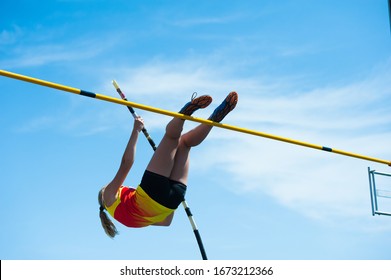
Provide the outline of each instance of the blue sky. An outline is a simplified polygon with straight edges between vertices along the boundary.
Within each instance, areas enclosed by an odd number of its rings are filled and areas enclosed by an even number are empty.
[[[84,0],[32,1],[0,1],[0,68],[22,74],[116,97],[111,81],[115,79],[131,101],[177,112],[194,92],[213,95],[212,106],[195,114],[205,119],[231,90],[239,92],[239,106],[223,121],[229,124],[384,159],[391,159],[389,144],[391,136],[390,91],[391,65],[390,30],[386,0],[308,1],[303,0],[225,1],[92,1]],[[6,78],[0,77],[1,97],[0,126],[1,205],[0,259],[201,259],[190,224],[182,208],[178,209],[173,224],[167,228],[156,227],[129,229],[117,224],[120,234],[114,241],[105,236],[98,218],[97,192],[115,175],[133,123],[132,117],[125,107]],[[385,216],[371,217],[367,167],[389,173],[387,166],[225,130],[214,128],[207,140],[193,151],[187,199],[201,233],[208,257],[212,259],[338,259],[391,259],[391,219]],[[136,186],[152,153],[147,141],[140,136],[135,165],[125,184]],[[168,117],[138,110],[155,142],[160,142]],[[185,129],[193,128],[195,124],[188,122]]]

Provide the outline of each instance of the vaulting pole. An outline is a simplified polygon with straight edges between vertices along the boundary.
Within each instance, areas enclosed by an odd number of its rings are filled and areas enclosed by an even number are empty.
[[[388,0],[388,8],[389,16],[390,28],[390,32],[391,30],[391,0]]]
[[[338,154],[346,156],[384,164],[391,166],[391,161],[367,156],[359,154],[336,149],[324,146],[301,141],[283,137],[262,132],[225,124],[219,123],[204,119],[190,116],[141,104],[136,103],[116,98],[71,87],[26,76],[10,72],[4,70],[0,70],[0,75],[48,87],[81,95],[106,101],[136,108],[156,113],[192,121],[222,128],[234,131],[284,142],[324,151]]]
[[[156,151],[157,148],[155,143],[144,126],[142,129],[142,131],[144,135],[148,141],[154,151]],[[121,90],[119,86],[115,80],[113,80],[112,83],[116,90],[123,100],[128,101],[125,95]],[[138,115],[132,107],[128,106],[127,107],[128,109],[132,115],[135,119],[139,116]]]

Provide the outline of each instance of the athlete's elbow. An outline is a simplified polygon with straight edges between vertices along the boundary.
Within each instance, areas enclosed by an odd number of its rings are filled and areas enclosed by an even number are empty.
[[[128,168],[132,167],[133,163],[134,163],[134,159],[133,157],[131,158],[127,157],[123,157],[121,161],[121,166],[127,167]]]

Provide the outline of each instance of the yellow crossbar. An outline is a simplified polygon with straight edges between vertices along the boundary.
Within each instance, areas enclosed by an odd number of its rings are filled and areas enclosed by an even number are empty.
[[[189,116],[174,112],[133,102],[96,93],[94,93],[71,87],[51,82],[26,76],[3,70],[0,70],[0,75],[11,78],[52,88],[59,90],[81,95],[102,100],[113,103],[129,106],[143,110],[178,118],[222,128],[238,132],[257,136],[301,146],[338,154],[346,156],[370,161],[388,165],[391,166],[391,161],[367,156],[359,154],[331,148],[306,142],[296,140],[249,129],[244,128],[231,125],[214,122],[210,120]]]

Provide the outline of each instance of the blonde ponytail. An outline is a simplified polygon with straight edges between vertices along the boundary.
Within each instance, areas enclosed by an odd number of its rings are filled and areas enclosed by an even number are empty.
[[[99,215],[101,222],[103,228],[105,232],[110,238],[114,238],[118,233],[118,232],[115,226],[110,219],[105,211],[104,212],[105,208],[103,204],[102,196],[103,188],[99,191],[98,200],[100,206],[99,211]]]

